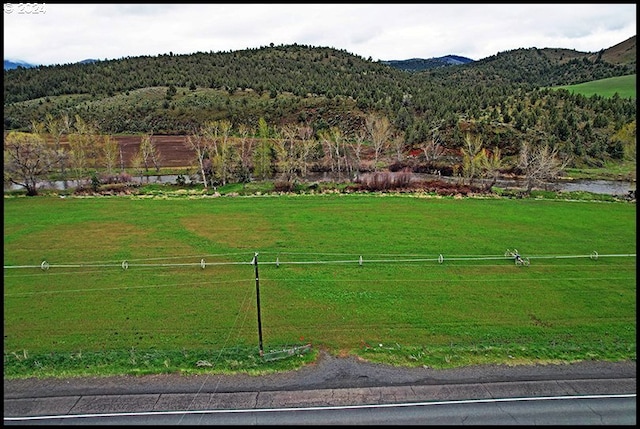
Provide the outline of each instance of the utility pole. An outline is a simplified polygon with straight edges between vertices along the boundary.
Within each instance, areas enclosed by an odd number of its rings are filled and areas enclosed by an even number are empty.
[[[256,291],[257,309],[258,332],[259,336],[259,351],[260,357],[264,357],[262,334],[261,320],[260,303],[259,281],[258,260],[258,253],[256,252],[254,256],[253,262],[255,270]]]

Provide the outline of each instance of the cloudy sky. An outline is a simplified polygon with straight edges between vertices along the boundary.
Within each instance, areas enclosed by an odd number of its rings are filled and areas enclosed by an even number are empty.
[[[43,65],[74,63],[86,59],[115,59],[130,56],[228,51],[262,47],[271,44],[298,44],[341,49],[359,56],[376,60],[396,60],[439,57],[452,54],[478,60],[508,50],[520,48],[565,48],[585,52],[596,52],[610,47],[636,35],[636,4],[339,4],[90,4],[4,3],[4,59]]]

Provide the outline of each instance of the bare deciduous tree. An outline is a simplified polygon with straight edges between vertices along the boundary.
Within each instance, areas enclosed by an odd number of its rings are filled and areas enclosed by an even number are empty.
[[[254,140],[250,136],[250,131],[249,127],[242,123],[238,128],[239,138],[239,163],[240,163],[238,175],[243,184],[250,181],[251,175],[251,156],[253,152]]]
[[[85,159],[84,161],[86,166],[90,166],[94,168],[98,167],[100,161],[99,136],[98,132],[99,130],[97,125],[86,121],[78,115],[75,115],[74,127],[76,132],[72,133],[77,137],[76,142],[80,144],[84,153]]]
[[[325,156],[325,160],[329,165],[332,172],[336,172],[340,176],[342,172],[347,169],[347,163],[345,147],[345,140],[342,131],[337,127],[331,127],[330,129],[321,131],[319,134],[320,140],[324,150]]]
[[[378,116],[374,114],[367,115],[365,122],[365,128],[371,140],[374,152],[374,170],[377,170],[378,166],[377,166],[379,158],[385,149],[392,134],[392,130],[390,120],[385,116]]]
[[[140,178],[140,182],[142,182],[144,176],[145,168],[144,164],[143,155],[141,151],[137,151],[132,157],[130,161],[131,166],[134,171],[138,174]]]
[[[101,147],[106,169],[108,174],[112,174],[117,162],[118,158],[119,145],[116,140],[109,135],[104,135]]]
[[[396,158],[396,161],[400,162],[404,159],[404,155],[405,141],[404,133],[399,133],[391,137],[391,144],[394,150]]]
[[[141,137],[141,142],[139,148],[139,152],[142,163],[146,172],[148,172],[150,164],[153,160],[156,149],[152,142],[150,134],[146,134]]]
[[[151,146],[150,136],[148,134],[142,136],[138,149],[137,154],[140,161],[140,165],[147,173],[149,169]]]
[[[49,146],[41,135],[30,133],[25,133],[12,131],[7,134],[4,143],[4,181],[22,186],[27,190],[27,195],[34,196],[38,194],[37,189],[37,184],[40,179],[45,178],[51,172],[58,162],[58,153],[54,148]]]
[[[39,122],[35,120],[32,120],[30,125],[31,131],[34,134],[44,137],[44,136],[46,132],[46,127],[44,123]]]
[[[232,124],[229,120],[224,119],[217,121],[207,121],[202,128],[202,134],[207,140],[207,144],[210,149],[209,158],[211,159],[214,178],[212,179],[219,181],[223,186],[227,183],[230,173],[230,167],[232,159],[232,152],[229,141],[231,136]]]
[[[79,184],[87,166],[87,147],[88,143],[82,134],[71,133],[68,138],[69,144],[69,153],[68,157],[71,169],[75,172],[76,182]]]
[[[84,178],[86,170],[90,165],[97,169],[99,162],[100,154],[97,130],[96,126],[86,122],[79,115],[75,115],[74,130],[68,134],[69,150],[69,160],[72,168],[75,172],[77,184]]]
[[[470,133],[466,133],[464,141],[465,145],[462,149],[462,172],[464,177],[470,186],[473,182],[474,178],[478,176],[479,171],[482,167],[485,153],[482,149],[482,142],[480,136],[471,137]]]
[[[357,132],[349,142],[352,152],[355,157],[356,161],[356,173],[360,172],[362,168],[362,154],[364,143],[366,139],[365,135],[366,131],[362,130]]]
[[[432,163],[437,161],[443,156],[444,152],[444,147],[441,142],[440,138],[435,133],[430,140],[423,142],[420,146],[424,155],[427,163]]]
[[[272,160],[272,145],[269,139],[270,132],[269,127],[266,121],[263,117],[260,117],[258,123],[258,132],[259,140],[253,154],[254,175],[263,180],[272,177],[273,173]]]
[[[208,187],[208,182],[205,163],[205,159],[208,155],[208,148],[206,140],[200,133],[194,133],[190,135],[187,135],[185,144],[187,148],[192,150],[195,152],[196,158],[205,189],[209,188]]]
[[[322,152],[323,156],[321,161],[325,168],[328,166],[332,172],[335,170],[334,152],[332,147],[331,140],[331,134],[329,130],[323,129],[318,132],[318,136],[320,144],[322,148]]]
[[[150,153],[151,160],[154,167],[156,171],[157,173],[158,171],[159,174],[162,161],[162,157],[158,149],[156,144],[151,140],[152,149]]]
[[[297,137],[300,141],[301,147],[301,174],[303,177],[307,177],[309,159],[313,148],[317,142],[313,138],[313,130],[310,126],[306,125],[297,125]]]
[[[486,184],[485,189],[490,190],[496,183],[500,173],[500,169],[503,168],[504,163],[502,157],[501,150],[496,146],[493,151],[490,152],[486,149],[482,149],[483,153],[482,158],[482,162],[483,176],[489,178],[491,181]]]
[[[290,184],[294,182],[298,177],[298,173],[301,171],[302,157],[301,145],[297,143],[297,139],[298,133],[297,126],[293,125],[285,125],[280,130],[280,136],[275,140],[274,147],[276,154],[276,166],[278,171],[282,176],[284,181]]]
[[[68,115],[64,115],[60,118],[55,118],[51,113],[47,113],[45,117],[45,125],[47,132],[51,135],[54,142],[54,148],[58,154],[60,161],[60,171],[63,175],[66,167],[66,155],[61,146],[61,141],[64,134],[69,132],[69,119]]]
[[[558,157],[558,152],[556,148],[551,149],[548,144],[532,147],[528,142],[522,144],[518,160],[518,167],[524,172],[526,187],[526,193],[529,195],[534,186],[539,185],[549,180],[555,179],[562,171],[570,160],[561,161]]]

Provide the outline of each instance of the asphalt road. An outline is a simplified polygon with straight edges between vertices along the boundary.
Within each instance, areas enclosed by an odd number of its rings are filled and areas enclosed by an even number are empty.
[[[572,364],[521,366],[478,366],[446,370],[436,370],[428,368],[399,368],[364,362],[353,357],[338,358],[322,354],[316,363],[295,371],[264,376],[236,375],[232,376],[212,375],[189,376],[171,375],[149,376],[129,376],[98,378],[4,380],[4,412],[5,424],[13,422],[12,418],[24,417],[62,415],[69,416],[94,414],[218,410],[247,410],[301,407],[323,407],[412,403],[479,399],[636,394],[636,361],[614,362],[584,362]]]

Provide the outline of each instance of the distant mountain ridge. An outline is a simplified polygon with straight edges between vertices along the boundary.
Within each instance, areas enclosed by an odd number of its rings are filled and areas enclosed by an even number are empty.
[[[428,59],[416,58],[404,60],[395,60],[381,61],[381,63],[389,65],[397,69],[413,72],[442,67],[467,64],[474,61],[470,58],[454,55],[446,55],[448,56],[430,58]]]
[[[398,60],[380,61],[381,63],[389,65],[397,69],[408,71],[420,71],[435,68],[456,65],[466,64],[475,61],[465,57],[454,55],[448,55],[446,56],[426,59],[418,58],[403,60]],[[38,67],[41,65],[32,64],[19,60],[12,61],[10,60],[4,60],[4,70],[11,70],[19,67],[30,68]],[[80,64],[94,63],[100,60],[94,59],[86,59],[78,62]]]
[[[447,55],[442,57],[434,57],[426,59],[420,58],[415,58],[403,60],[381,60],[380,63],[385,64],[397,69],[408,71],[419,71],[450,66],[467,64],[476,61],[469,58],[456,55]],[[635,63],[635,57],[636,35],[612,47],[590,55],[595,56],[604,54],[603,59],[615,64],[626,62],[632,57]],[[30,68],[40,67],[40,65],[33,64],[18,60],[4,60],[4,70],[14,69],[19,67]],[[551,52],[558,51],[580,56],[584,53],[567,49],[545,48],[544,51]],[[80,64],[99,62],[101,60],[95,59],[86,59],[78,62]]]
[[[8,70],[15,69],[19,67],[30,68],[37,67],[36,65],[30,64],[19,60],[13,61],[8,60],[4,60],[4,70]]]
[[[18,60],[13,61],[9,60],[4,60],[4,70],[8,70],[15,69],[19,67],[30,68],[35,68],[41,66],[39,65],[33,64]],[[100,60],[94,59],[86,59],[78,62],[79,64],[94,63]]]

